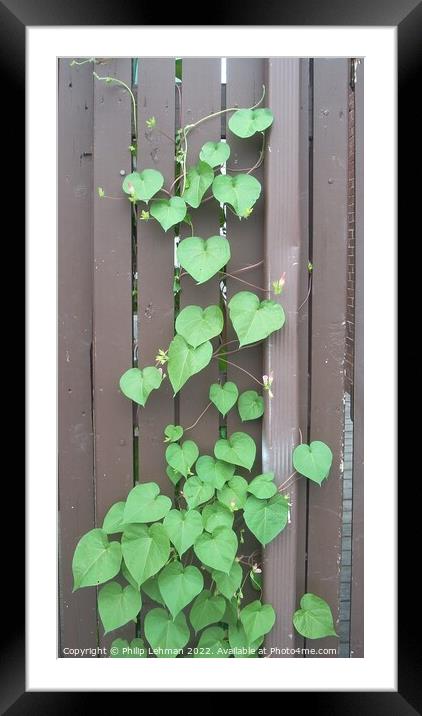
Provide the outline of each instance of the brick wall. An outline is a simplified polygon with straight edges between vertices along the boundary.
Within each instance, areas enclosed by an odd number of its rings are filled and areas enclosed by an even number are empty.
[[[355,96],[354,89],[351,85],[349,88],[348,109],[348,249],[347,284],[346,338],[345,377],[345,391],[352,395],[353,382],[354,348],[354,308],[355,274],[354,270],[355,262]]]

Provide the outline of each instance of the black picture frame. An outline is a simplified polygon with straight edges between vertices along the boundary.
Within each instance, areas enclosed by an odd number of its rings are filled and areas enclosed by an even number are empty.
[[[313,25],[398,26],[398,71],[400,146],[401,152],[399,205],[402,222],[415,220],[419,205],[419,182],[409,181],[407,157],[415,157],[415,147],[420,146],[420,121],[415,110],[416,73],[419,68],[422,8],[418,0],[338,0],[334,3],[330,0],[286,0],[282,3],[261,2],[257,15],[256,4],[235,0],[213,13],[214,24],[255,26],[257,18],[260,25]],[[6,191],[16,196],[16,188],[22,184],[25,85],[25,31],[27,26],[106,25],[154,25],[152,4],[121,2],[65,0],[10,0],[0,2],[0,48],[2,84],[8,107],[13,107],[2,120],[7,123],[2,135],[17,138],[13,145],[14,161],[8,165]],[[391,714],[396,716],[416,714],[422,703],[420,675],[417,671],[420,654],[418,620],[411,617],[413,584],[404,557],[399,572],[400,597],[398,621],[399,631],[398,654],[398,692],[332,692],[307,694],[314,713],[371,716]],[[1,632],[3,640],[0,679],[2,690],[0,701],[1,712],[13,716],[30,713],[46,715],[86,713],[87,694],[55,692],[25,692],[24,590],[16,588],[21,597],[11,599],[7,620],[3,619]],[[400,521],[402,554],[406,554],[418,538],[415,526],[419,521],[416,517],[417,502],[403,496],[406,518]],[[16,568],[16,552],[10,558],[10,564],[3,567],[5,575],[12,575],[15,586],[24,570]],[[176,22],[181,16],[176,4],[165,9],[167,20]],[[24,505],[23,480],[16,480],[12,490]],[[418,297],[416,280],[409,300],[413,306]],[[185,9],[182,16],[185,21],[195,16]],[[407,270],[420,271],[417,262]],[[21,196],[17,196],[21,207]]]

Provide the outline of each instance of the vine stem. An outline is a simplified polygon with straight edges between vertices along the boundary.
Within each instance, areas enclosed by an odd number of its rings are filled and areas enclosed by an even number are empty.
[[[297,476],[297,471],[295,470],[282,484],[278,486],[278,490],[281,491],[289,482],[296,474]],[[292,485],[294,481],[295,483],[295,480],[293,480]],[[289,486],[290,488],[290,485]]]
[[[262,260],[256,263],[242,268],[232,272],[235,274],[245,271],[251,270],[254,268],[258,267],[264,263],[264,260]]]
[[[136,139],[137,139],[137,130],[136,107],[136,103],[135,98],[132,91],[126,83],[119,79],[107,76],[101,77],[94,71],[93,75],[96,79],[100,81],[113,82],[118,84],[124,87],[130,95],[132,103],[133,113],[134,130]]]
[[[312,274],[310,274],[308,291],[306,296],[304,300],[300,305],[297,310],[298,313],[308,300],[311,292],[312,284]]]
[[[202,118],[195,123],[187,125],[185,129],[189,129],[189,131],[197,126],[203,122],[207,120],[225,113],[233,111],[237,111],[240,107],[230,107],[232,108],[227,108],[208,115]],[[262,86],[263,90],[262,95],[258,102],[252,106],[247,109],[253,110],[261,104],[264,99],[266,90],[265,89],[265,85]]]
[[[239,168],[227,167],[228,171],[235,172],[245,172],[248,174],[250,174],[258,168],[262,163],[264,157],[265,143],[265,132],[262,132],[262,138],[263,136],[262,143],[260,153],[257,161],[252,167],[246,168]]]
[[[219,273],[223,276],[227,276],[245,284],[258,290],[267,293],[271,293],[270,289],[268,289],[261,287],[249,282],[242,279],[231,273],[227,272],[221,272]]]
[[[264,384],[255,377],[255,376],[245,369],[230,361],[216,354],[211,357],[215,358],[219,358],[221,357],[227,364],[232,366],[238,369],[246,374],[253,380],[262,387],[264,387]]]
[[[209,402],[205,409],[202,412],[196,420],[192,425],[184,429],[185,432],[195,427],[203,416],[207,411],[212,404],[212,402]]]

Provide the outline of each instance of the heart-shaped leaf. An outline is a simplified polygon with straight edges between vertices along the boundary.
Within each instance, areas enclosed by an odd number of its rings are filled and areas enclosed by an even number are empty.
[[[177,250],[177,257],[180,264],[200,285],[212,277],[230,261],[230,244],[226,238],[219,236],[212,236],[205,240],[201,238],[197,237],[186,238],[179,243]]]
[[[122,187],[124,191],[137,201],[142,201],[148,203],[153,196],[163,187],[164,181],[164,177],[159,171],[152,169],[146,169],[140,172],[134,172],[126,176],[123,181]]]
[[[274,482],[274,473],[270,472],[268,473],[264,473],[257,476],[250,482],[248,486],[248,490],[251,494],[260,499],[268,499],[275,495],[277,491],[277,487]]]
[[[244,517],[246,524],[251,532],[255,535],[261,544],[265,546],[275,538],[287,525],[289,508],[287,498],[279,494],[277,494],[268,500],[260,499],[254,496],[248,497],[244,510]]]
[[[253,642],[249,643],[245,630],[241,622],[235,622],[237,623],[229,626],[228,635],[230,647],[235,658],[254,658],[257,656],[257,652],[263,641],[263,636]]]
[[[211,534],[204,532],[196,541],[194,547],[195,554],[205,565],[222,572],[229,573],[235,557],[238,545],[237,537],[234,531],[226,527],[218,527]]]
[[[229,574],[215,570],[212,573],[212,578],[215,582],[219,591],[228,599],[232,599],[235,593],[241,586],[243,575],[242,566],[236,561],[234,561],[229,573]]]
[[[234,405],[236,403],[238,396],[238,390],[236,384],[232,382],[227,382],[222,385],[215,383],[210,386],[209,395],[210,399],[224,417]]]
[[[123,588],[116,582],[111,582],[101,588],[98,595],[98,606],[100,617],[106,633],[124,625],[136,617],[140,610],[142,605],[139,589],[136,589],[130,584]]]
[[[171,443],[179,441],[183,435],[184,431],[182,426],[170,424],[166,426],[165,431],[164,429],[165,438],[164,442],[169,442]]]
[[[202,517],[205,531],[212,533],[217,527],[226,527],[231,528],[233,524],[234,518],[233,512],[221,503],[215,502],[215,503],[205,506],[202,512]]]
[[[328,475],[332,464],[333,456],[331,449],[324,442],[318,441],[313,441],[310,445],[302,444],[296,447],[293,452],[293,465],[296,471],[320,485]]]
[[[138,589],[138,586],[136,582],[132,576],[125,563],[123,559],[121,565],[121,572],[124,579],[136,589]]]
[[[240,611],[239,617],[245,631],[249,643],[252,643],[264,635],[270,632],[275,622],[276,616],[273,607],[269,604],[262,604],[258,599],[249,604]]]
[[[226,610],[222,618],[222,622],[228,625],[235,625],[238,620],[238,606],[236,597],[230,600],[226,600]]]
[[[109,542],[107,535],[102,529],[96,528],[85,534],[79,541],[76,547],[73,557],[72,566],[74,581],[73,592],[82,587],[95,586],[111,579],[119,572],[122,556],[120,543],[116,541]]]
[[[165,606],[164,600],[162,596],[159,588],[158,579],[158,573],[143,582],[141,588],[144,593],[152,600],[163,606]]]
[[[217,489],[221,489],[226,481],[232,477],[235,471],[235,466],[225,462],[217,460],[213,457],[206,455],[204,455],[198,458],[195,468],[198,476],[204,483],[210,484]]]
[[[219,306],[215,305],[209,306],[204,309],[196,305],[192,305],[184,307],[177,317],[175,325],[176,330],[186,341],[191,346],[196,348],[203,343],[216,336],[222,332],[224,324],[223,314]]]
[[[132,368],[128,370],[121,376],[119,384],[122,392],[125,396],[144,407],[152,390],[159,388],[163,379],[162,371],[154,367],[147,367],[142,370],[138,368]]]
[[[203,576],[197,567],[193,566],[184,567],[179,561],[173,561],[165,567],[160,573],[158,577],[158,583],[161,594],[167,607],[174,618],[186,606],[202,591],[204,583]]]
[[[197,459],[199,455],[199,451],[195,441],[187,440],[180,445],[175,443],[170,444],[167,448],[165,454],[168,464],[176,471],[180,473],[186,478],[191,472],[191,467]]]
[[[181,222],[184,218],[186,214],[186,203],[181,197],[175,196],[169,199],[160,199],[152,202],[150,209],[150,213],[160,224],[165,232],[171,227]]]
[[[221,174],[215,177],[212,186],[212,192],[217,201],[221,203],[228,203],[239,217],[245,216],[250,208],[251,209],[259,197],[261,192],[261,183],[254,177],[247,174],[238,174],[234,177]]]
[[[147,652],[143,640],[139,638],[133,639],[130,643],[126,640],[120,638],[113,641],[110,650],[110,654],[111,658],[147,658]]]
[[[222,165],[227,161],[230,156],[230,146],[225,142],[215,142],[209,141],[203,145],[199,155],[201,160],[213,168],[217,166]]]
[[[238,409],[240,417],[243,422],[256,419],[262,416],[264,412],[264,399],[254,390],[248,390],[241,394],[238,401]]]
[[[241,432],[235,432],[227,439],[221,439],[216,442],[214,449],[214,453],[217,459],[236,465],[243,467],[250,470],[254,462],[256,454],[256,446],[254,441],[248,434]]]
[[[187,174],[185,191],[183,193],[183,198],[187,204],[194,208],[198,208],[206,191],[211,185],[214,179],[214,173],[209,164],[200,160],[196,166],[189,168]]]
[[[102,527],[103,531],[107,533],[107,534],[111,534],[123,531],[123,515],[125,506],[125,502],[121,501],[114,504],[108,511],[104,519]]]
[[[303,636],[310,639],[315,639],[330,636],[337,636],[334,626],[332,613],[330,608],[326,601],[310,592],[302,596],[300,603],[301,608],[294,613],[293,618],[293,623],[297,631]]]
[[[240,347],[263,339],[282,327],[285,321],[285,315],[282,306],[274,301],[270,300],[260,301],[259,297],[253,293],[248,291],[241,291],[233,296],[228,305],[229,309],[230,318],[240,343]]]
[[[163,523],[170,540],[175,547],[180,557],[193,545],[196,540],[203,532],[203,519],[201,515],[198,511],[194,510],[187,511],[174,509],[169,512],[164,519]]]
[[[257,132],[261,132],[267,129],[273,122],[273,115],[270,109],[266,108],[258,108],[254,109],[241,109],[236,111],[229,119],[229,128],[235,135],[241,138],[247,138],[252,136]]]
[[[242,477],[234,475],[217,494],[219,501],[233,511],[243,508],[246,502],[248,486],[247,481]]]
[[[148,523],[157,521],[163,518],[171,508],[171,500],[166,496],[160,495],[160,488],[155,482],[136,485],[129,493],[126,502],[124,513],[124,520],[125,524],[138,523]]]
[[[169,558],[170,550],[170,545],[168,536],[162,524],[154,524],[149,527],[142,525],[135,524],[126,526],[122,539],[122,551],[126,565],[135,581],[138,586],[155,574],[163,567]]]
[[[225,611],[225,601],[223,597],[219,596],[213,596],[209,590],[204,590],[196,599],[191,609],[189,617],[190,621],[196,632],[211,624],[220,621]]]
[[[182,336],[176,335],[170,344],[168,354],[169,359],[167,365],[169,377],[171,383],[175,394],[179,391],[189,378],[200,371],[208,365],[212,357],[212,344],[208,341],[196,348],[189,345]]]
[[[182,474],[173,469],[170,465],[167,465],[166,469],[166,473],[170,480],[174,485],[177,485],[178,483],[182,478]]]
[[[215,491],[213,485],[203,483],[196,475],[186,480],[183,490],[183,496],[185,497],[189,510],[191,510],[207,501],[213,497]]]
[[[230,654],[229,644],[226,638],[226,632],[221,627],[213,626],[203,631],[198,642],[198,647],[194,654],[194,658],[228,658]]]
[[[180,612],[174,620],[166,609],[156,608],[148,612],[145,618],[144,627],[145,636],[157,658],[176,658],[189,641],[190,633],[184,613]]]

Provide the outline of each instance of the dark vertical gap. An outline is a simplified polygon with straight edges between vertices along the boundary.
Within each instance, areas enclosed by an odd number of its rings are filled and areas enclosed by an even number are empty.
[[[182,87],[183,65],[182,58],[175,58],[175,125],[174,129],[175,135],[175,141],[177,138],[177,131],[181,128],[182,106]],[[180,310],[180,299],[181,285],[179,276],[181,268],[176,265],[176,257],[174,260],[174,320],[173,331],[175,334],[175,323]],[[174,424],[178,426],[180,419],[180,402],[179,393],[174,396]],[[180,239],[180,230],[179,226],[175,226],[174,233],[174,258],[176,255],[176,249]],[[174,165],[175,169],[175,173],[174,180],[180,173],[180,165],[175,161]],[[180,195],[180,181],[174,187],[174,195]],[[174,492],[177,494],[177,487]]]
[[[224,324],[223,331],[221,335],[221,342],[224,346],[227,340],[227,289],[226,280],[223,274],[220,283],[220,307],[222,311],[224,319]],[[226,209],[222,205],[220,208],[220,235],[225,238],[227,234]],[[219,375],[219,381],[222,386],[227,380],[227,365],[223,359],[219,359],[218,363]],[[219,437],[223,439],[227,438],[227,415],[223,417],[219,412]],[[221,139],[225,140],[227,131],[227,116],[224,112],[221,116]],[[221,84],[221,109],[226,110],[226,84]],[[223,271],[228,269],[224,266]]]
[[[309,129],[308,137],[309,141],[308,182],[308,251],[309,261],[312,265],[313,257],[313,162],[314,140],[314,61],[311,57],[309,61],[309,121],[308,125]],[[311,368],[312,364],[312,296],[313,292],[311,287],[308,303],[308,398],[307,402],[308,408],[307,433],[306,438],[308,444],[310,443],[311,425],[311,400],[312,378]],[[308,557],[309,535],[309,481],[307,481],[306,490],[306,520],[305,549],[305,593],[307,592],[308,586]],[[305,637],[304,642],[304,647],[307,648],[307,640]],[[310,278],[312,281],[312,272]]]

